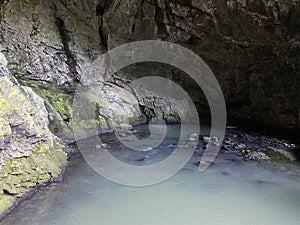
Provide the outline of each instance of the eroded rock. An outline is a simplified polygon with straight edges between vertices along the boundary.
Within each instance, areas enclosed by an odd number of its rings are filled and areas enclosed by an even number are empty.
[[[12,77],[10,73],[5,66],[5,61],[0,60],[0,97],[0,146],[1,150],[0,155],[0,215],[9,209],[25,194],[31,189],[52,179],[59,177],[62,170],[66,163],[66,155],[63,151],[58,139],[51,133],[48,127],[48,114],[42,99],[38,96],[28,87],[21,87]]]

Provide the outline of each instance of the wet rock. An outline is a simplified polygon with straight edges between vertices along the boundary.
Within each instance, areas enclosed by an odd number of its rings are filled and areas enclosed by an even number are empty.
[[[145,161],[146,158],[140,158],[135,160],[138,162],[142,162]]]
[[[129,134],[129,132],[133,132],[134,129],[132,125],[126,124],[120,124],[118,127],[118,131],[124,132],[128,132]]]
[[[134,134],[138,131],[134,130],[134,129],[132,125],[126,124],[120,124],[115,130],[116,134],[120,137],[126,137],[130,135]]]
[[[236,144],[235,147],[237,149],[241,149],[239,150],[244,149],[247,147],[245,144],[244,144],[238,143],[240,144]]]
[[[12,82],[10,73],[3,63],[0,69],[0,129],[0,148],[5,151],[0,151],[0,201],[6,201],[0,208],[4,211],[0,211],[0,217],[3,212],[8,209],[21,197],[32,188],[35,188],[37,184],[45,183],[59,175],[66,163],[66,155],[62,150],[63,147],[59,142],[58,138],[51,133],[48,127],[48,114],[42,99],[38,96],[28,87],[21,87],[16,81]],[[7,194],[12,195],[8,202],[7,200]],[[0,59],[0,64],[3,62]]]
[[[189,138],[196,138],[194,139],[198,138],[199,134],[198,136],[198,133],[194,133],[190,135]]]
[[[266,161],[270,160],[270,157],[268,156],[264,153],[262,152],[252,151],[248,153],[245,155],[245,159],[246,158],[250,160],[257,161]]]
[[[238,135],[238,136],[243,139],[249,141],[254,141],[255,139],[256,138],[248,134],[244,133],[241,134]]]
[[[178,146],[175,144],[171,144],[167,147],[170,149],[174,149]]]
[[[221,149],[226,151],[229,152],[231,151],[231,148],[230,147],[232,146],[228,145],[223,145],[222,144]]]
[[[294,147],[292,151],[295,156],[295,158],[296,156],[299,161],[300,157],[300,149],[298,145],[296,147],[295,145],[295,149]]]
[[[211,137],[205,136],[203,138],[204,141],[211,144],[215,146],[219,146],[218,142],[218,138],[214,136]]]
[[[196,138],[190,137],[189,137],[188,141],[192,142],[196,142],[198,140]]]
[[[197,148],[198,140],[198,134],[193,134],[191,135],[190,135],[187,141],[188,145],[193,147],[196,148]]]
[[[103,143],[99,145],[94,146],[97,148],[95,149],[109,149],[112,147],[110,145],[106,143]]]
[[[234,126],[227,126],[226,129],[233,130],[237,128]]]
[[[202,164],[204,166],[208,166],[215,165],[215,162],[205,161],[203,161]],[[193,165],[200,166],[201,161],[200,163],[200,161],[196,163]]]
[[[203,139],[205,142],[209,142],[210,141],[210,137],[206,136],[204,136]]]
[[[295,161],[296,159],[292,153],[281,149],[279,149],[272,147],[268,147],[267,152],[268,156],[273,160],[278,161]]]
[[[189,148],[191,146],[188,144],[178,144],[177,147],[180,148]]]

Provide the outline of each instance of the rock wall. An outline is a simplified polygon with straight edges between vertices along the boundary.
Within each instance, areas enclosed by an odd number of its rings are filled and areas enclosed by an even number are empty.
[[[285,0],[240,0],[236,1],[226,0],[138,0],[124,0],[107,1],[103,6],[103,31],[108,49],[130,41],[148,39],[158,39],[178,43],[192,50],[200,56],[210,65],[222,87],[228,107],[230,120],[248,124],[259,124],[260,128],[264,125],[275,127],[299,129],[300,95],[299,87],[300,79],[300,1],[296,0],[291,1]],[[205,104],[200,93],[198,88],[181,73],[174,70],[170,72],[162,70],[160,74],[171,74],[174,80],[178,81],[189,90],[201,110]]]
[[[57,178],[60,174],[62,169],[66,163],[66,155],[62,150],[62,146],[59,141],[50,131],[48,127],[48,114],[44,105],[44,101],[29,88],[20,86],[15,78],[12,77],[6,66],[7,61],[1,52],[0,57],[0,151],[0,217],[21,199],[27,192],[44,183]]]
[[[207,0],[203,1],[191,0],[114,0],[110,1],[100,0],[68,0],[38,1],[13,0],[9,1],[1,1],[1,51],[7,56],[11,73],[24,83],[43,92],[45,86],[59,85],[54,90],[55,95],[47,93],[42,93],[57,112],[53,114],[60,116],[60,121],[68,123],[70,115],[55,107],[57,98],[68,99],[64,108],[70,108],[71,96],[77,83],[90,84],[90,74],[101,73],[99,82],[109,87],[113,84],[124,89],[130,80],[142,77],[149,73],[173,79],[188,91],[203,115],[210,115],[205,98],[197,85],[187,76],[175,68],[151,64],[134,65],[118,73],[116,77],[105,77],[105,69],[94,63],[99,55],[114,47],[136,40],[157,39],[178,43],[192,50],[200,56],[209,64],[219,81],[224,92],[231,122],[265,125],[271,127],[299,129],[300,123],[300,93],[298,87],[300,83],[299,75],[300,61],[299,56],[300,50],[299,37],[300,23],[299,19],[300,5],[299,0],[261,0],[253,1]],[[111,108],[104,117],[108,120],[113,120],[118,116],[117,109]],[[118,104],[114,88],[108,98]],[[134,112],[140,118],[143,112]],[[146,101],[137,99],[142,104]],[[107,91],[102,96],[107,96]]]
[[[2,10],[0,35],[1,41],[1,50],[8,59],[8,66],[12,73],[22,84],[32,87],[34,91],[45,99],[47,108],[50,113],[50,119],[53,130],[63,132],[62,136],[67,139],[72,139],[71,131],[73,127],[71,115],[73,97],[77,85],[91,85],[95,83],[94,74],[98,75],[96,82],[101,89],[100,98],[98,102],[99,119],[92,121],[83,121],[82,126],[89,126],[100,125],[102,132],[110,130],[130,118],[133,124],[144,122],[151,117],[155,117],[155,114],[149,115],[142,110],[153,109],[153,99],[146,105],[144,99],[134,97],[134,87],[129,87],[131,76],[121,76],[117,74],[110,76],[106,75],[106,69],[97,64],[97,58],[108,50],[106,35],[103,31],[103,2],[88,0],[40,1],[36,0],[24,1],[11,0],[2,2],[1,6]],[[162,96],[157,96],[163,100],[159,102],[162,110],[171,106]],[[122,95],[120,90],[128,90],[131,96]],[[177,119],[166,115],[165,120],[173,121]],[[137,107],[133,107],[130,102],[138,102]],[[176,111],[176,107],[166,110],[171,112]]]
[[[86,82],[83,72],[89,69],[86,65],[90,59],[99,54],[100,46],[100,39],[98,38],[97,23],[93,5],[93,1],[42,1],[34,0],[30,1],[20,0],[14,0],[12,1],[2,1],[1,8],[2,15],[1,28],[1,49],[8,59],[9,64],[8,66],[14,76],[23,80],[36,80],[48,83],[56,83],[60,85],[69,85],[79,81]]]

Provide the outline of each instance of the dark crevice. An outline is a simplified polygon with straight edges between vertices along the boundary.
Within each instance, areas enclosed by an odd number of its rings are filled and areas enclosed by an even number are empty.
[[[104,14],[105,6],[105,2],[104,5],[98,4],[96,7],[96,15],[98,16],[102,16]]]
[[[105,33],[103,22],[103,16],[105,12],[105,9],[107,5],[107,0],[104,1],[100,3],[96,6],[96,15],[98,18],[98,31],[101,42],[105,49],[108,50],[108,36],[106,31]]]
[[[164,21],[164,13],[162,9],[158,6],[157,2],[156,0],[155,9],[155,19],[157,26],[157,32],[156,36],[162,39],[167,38],[168,36],[168,32],[166,26],[163,21]]]
[[[9,190],[3,189],[3,193],[10,196],[15,196],[17,194],[13,194],[8,191]]]
[[[108,43],[107,36],[106,34],[102,28],[102,26],[99,26],[98,32],[101,40],[101,42],[105,49],[108,50]]]
[[[72,72],[73,77],[76,82],[80,82],[81,77],[80,76],[77,71],[76,66],[77,68],[77,63],[74,56],[69,47],[69,43],[71,40],[71,39],[68,34],[66,29],[65,28],[65,24],[63,20],[57,17],[56,18],[56,25],[59,31],[60,36],[63,46],[64,52],[66,53],[67,57],[67,64],[69,67],[71,74]]]
[[[147,122],[150,122],[152,118],[153,119],[155,116],[155,114],[154,109],[148,107],[144,105],[139,104],[140,109],[144,116],[147,118]]]
[[[131,31],[131,33],[134,33],[136,29],[136,24],[135,22],[132,26]]]

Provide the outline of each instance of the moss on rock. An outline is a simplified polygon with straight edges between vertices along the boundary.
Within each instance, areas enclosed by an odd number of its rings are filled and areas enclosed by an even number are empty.
[[[0,212],[3,212],[9,209],[13,203],[13,197],[5,194],[4,195],[0,195]]]
[[[10,208],[21,197],[31,189],[56,177],[60,174],[62,168],[66,163],[66,155],[63,151],[58,139],[50,131],[48,127],[48,114],[44,105],[44,101],[28,87],[21,87],[14,79],[6,68],[5,63],[0,56],[0,215]]]
[[[277,149],[272,147],[269,147],[266,152],[266,154],[272,159],[270,160],[288,162],[294,161],[296,160],[292,153],[290,152],[285,151],[281,149]]]
[[[70,99],[70,95],[66,95],[62,89],[61,88],[63,87],[56,87],[55,85],[49,86],[43,85],[43,88],[40,83],[31,81],[29,84],[27,81],[27,84],[31,85],[33,89],[38,95],[44,99],[45,99],[54,107],[49,109],[51,111],[55,110],[55,112],[59,115],[61,119],[65,121],[69,121],[71,118],[71,103],[72,99]]]

